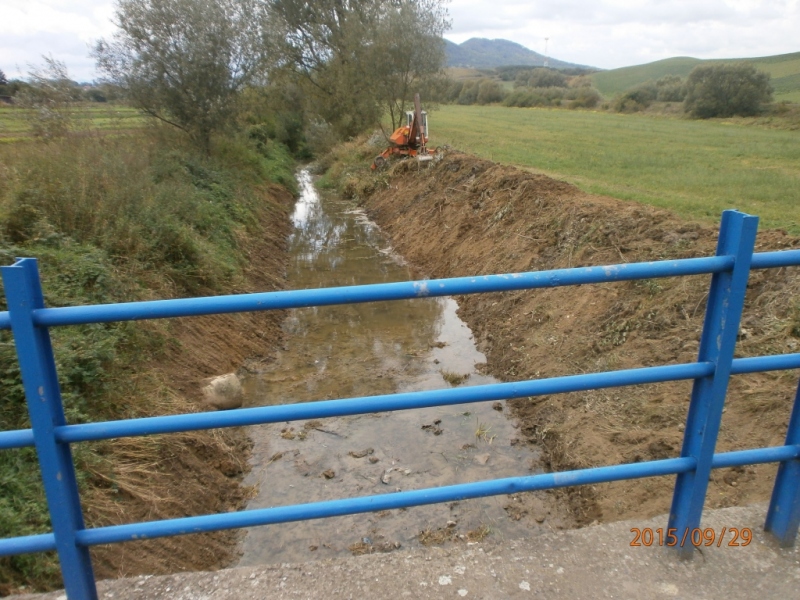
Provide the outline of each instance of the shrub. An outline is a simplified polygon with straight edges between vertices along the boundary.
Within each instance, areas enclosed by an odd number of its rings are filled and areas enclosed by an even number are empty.
[[[477,103],[483,105],[502,101],[504,97],[504,93],[498,82],[486,79],[481,82],[478,87],[478,92],[476,98]]]
[[[764,105],[772,100],[772,90],[769,74],[757,70],[753,65],[745,63],[697,66],[689,75],[686,84],[687,93],[684,102],[684,111],[697,118],[743,116],[751,116],[759,113]]]
[[[464,83],[457,100],[458,104],[463,105],[470,105],[476,103],[479,89],[479,81],[469,81]]]
[[[601,96],[596,89],[589,87],[572,88],[565,94],[565,98],[569,100],[568,105],[569,109],[584,108],[595,108],[601,99]]]
[[[566,88],[568,85],[568,78],[564,75],[556,70],[547,68],[535,68],[526,77],[522,72],[517,78],[516,82],[522,82],[529,87],[537,88],[554,87],[561,87]]]
[[[651,82],[647,82],[628,90],[614,99],[612,106],[614,110],[618,112],[629,113],[641,111],[650,106],[658,98],[658,89],[655,84]]]
[[[686,86],[684,81],[681,77],[674,75],[666,75],[655,82],[657,90],[657,100],[661,102],[681,102],[685,99],[686,93]]]

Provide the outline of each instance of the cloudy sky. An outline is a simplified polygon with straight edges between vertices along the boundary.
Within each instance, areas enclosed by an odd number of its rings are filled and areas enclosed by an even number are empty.
[[[476,37],[509,39],[540,53],[545,53],[545,38],[549,38],[546,54],[557,59],[604,68],[616,68],[676,56],[691,56],[699,58],[728,58],[772,55],[800,51],[800,0],[652,0],[648,2],[632,0],[452,0],[448,5],[453,28],[444,36],[457,43]],[[90,80],[96,76],[92,59],[88,57],[89,46],[95,40],[112,34],[113,0],[0,0],[0,68],[10,77],[19,76],[28,70],[28,64],[41,64],[41,54],[49,54],[65,62],[73,79]]]

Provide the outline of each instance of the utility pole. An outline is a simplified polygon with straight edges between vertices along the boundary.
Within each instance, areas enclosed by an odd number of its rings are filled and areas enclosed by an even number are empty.
[[[544,58],[543,67],[548,67],[549,62],[548,59],[548,49],[547,51],[548,46],[549,36],[543,39],[545,39],[545,47]]]

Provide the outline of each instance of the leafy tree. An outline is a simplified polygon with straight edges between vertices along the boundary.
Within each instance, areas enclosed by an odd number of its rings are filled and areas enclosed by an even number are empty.
[[[8,84],[8,81],[6,76],[4,72],[0,68],[0,86],[4,86]]]
[[[66,135],[72,127],[72,105],[76,99],[80,97],[80,90],[75,82],[69,79],[66,64],[49,56],[43,56],[44,65],[39,67],[31,66],[28,75],[29,84],[18,92],[17,99],[19,106],[30,109],[25,115],[34,136],[46,139],[50,139]]]
[[[431,84],[444,64],[444,48],[441,35],[449,25],[443,5],[444,0],[342,0],[269,0],[273,44],[278,51],[280,67],[292,74],[306,92],[311,111],[330,123],[341,136],[351,136],[378,122],[386,110],[396,125],[402,119],[406,105],[420,88]]]
[[[504,95],[503,91],[498,82],[490,79],[484,79],[479,85],[476,99],[477,103],[483,105],[495,102],[502,102]]]
[[[651,82],[645,82],[626,91],[614,99],[613,108],[618,112],[629,113],[641,111],[649,107],[658,98],[658,89],[655,83]]]
[[[697,67],[689,74],[686,84],[687,93],[684,102],[684,110],[695,117],[702,118],[739,116],[749,116],[757,114],[764,104],[772,100],[772,90],[769,74],[759,71],[750,63],[703,65]]]
[[[124,90],[132,104],[148,114],[186,132],[199,147],[208,152],[212,133],[225,127],[233,118],[237,93],[256,77],[266,58],[264,3],[254,0],[118,0],[115,16],[118,29],[111,41],[98,40],[93,52],[100,70],[110,81]]]
[[[657,80],[655,83],[657,90],[657,100],[663,102],[681,102],[685,99],[686,93],[686,88],[684,80],[680,77],[676,75],[666,75]]]

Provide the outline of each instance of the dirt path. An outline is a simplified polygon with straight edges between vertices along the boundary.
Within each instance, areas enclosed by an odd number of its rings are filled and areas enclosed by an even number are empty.
[[[391,236],[393,245],[426,277],[450,277],[713,255],[717,229],[678,219],[669,212],[609,198],[591,196],[566,183],[453,152],[427,170],[410,161],[395,164],[389,172],[376,175],[356,174],[347,189],[366,206],[369,215]],[[474,296],[459,298],[461,318],[470,326],[494,376],[506,381],[695,361],[709,277],[691,277]],[[553,471],[678,456],[691,387],[689,382],[665,384],[523,399],[512,402],[528,443],[541,446]],[[717,451],[723,451],[782,444],[797,380],[796,371],[734,377],[731,384]],[[752,272],[737,356],[792,352],[800,345],[800,315],[797,304],[800,280],[796,269]],[[564,492],[578,524],[653,516],[669,511],[673,477],[581,487]],[[767,499],[774,475],[774,465],[714,471],[706,506],[740,505]],[[756,248],[761,251],[800,247],[800,241],[776,230],[759,233]],[[519,503],[519,518],[530,518],[523,501]]]

